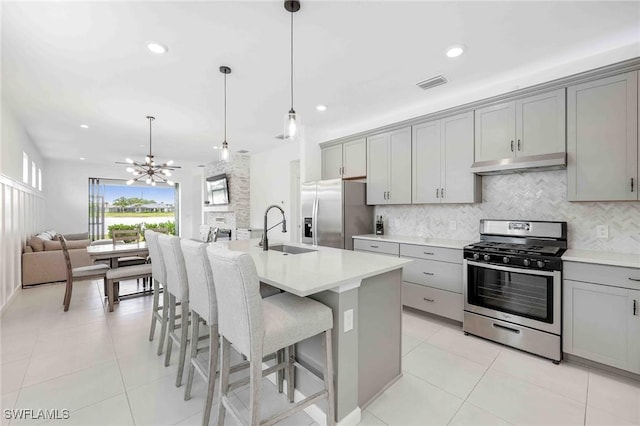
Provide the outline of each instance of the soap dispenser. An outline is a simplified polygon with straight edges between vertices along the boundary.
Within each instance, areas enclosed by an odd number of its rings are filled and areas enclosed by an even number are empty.
[[[377,216],[375,230],[375,234],[378,235],[384,235],[384,225],[383,218],[380,214],[380,216]]]

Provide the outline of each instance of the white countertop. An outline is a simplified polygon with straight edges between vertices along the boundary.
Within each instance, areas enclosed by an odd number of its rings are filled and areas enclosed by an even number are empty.
[[[393,235],[383,235],[367,234],[365,235],[361,235],[353,236],[353,238],[360,239],[391,242],[413,244],[446,248],[457,249],[461,249],[468,245],[475,243],[477,241],[457,240],[441,239]]]
[[[569,261],[617,266],[637,268],[640,268],[640,254],[617,253],[613,252],[606,252],[586,250],[568,249],[562,256],[562,261]]]
[[[412,261],[411,260],[377,254],[344,250],[334,248],[291,243],[285,243],[289,245],[317,250],[309,253],[295,254],[285,254],[281,252],[269,250],[265,252],[258,244],[258,239],[219,242],[214,244],[225,244],[229,249],[249,253],[255,262],[259,278],[263,282],[302,297],[357,282],[363,279],[401,268]],[[269,245],[279,244],[274,242]]]

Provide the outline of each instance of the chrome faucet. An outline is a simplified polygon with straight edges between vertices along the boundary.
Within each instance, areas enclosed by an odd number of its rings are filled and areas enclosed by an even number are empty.
[[[287,232],[286,227],[286,220],[284,210],[280,206],[276,205],[270,205],[266,210],[264,216],[264,230],[262,238],[262,243],[263,251],[268,251],[268,240],[267,235],[268,231],[281,224],[282,224],[282,232],[285,233]],[[276,208],[280,210],[282,214],[283,220],[274,225],[268,229],[268,213],[272,208]]]

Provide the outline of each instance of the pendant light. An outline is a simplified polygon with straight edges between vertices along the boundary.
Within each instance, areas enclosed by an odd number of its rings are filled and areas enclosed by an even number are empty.
[[[220,66],[219,71],[224,74],[224,139],[222,144],[221,153],[220,159],[225,162],[229,162],[229,152],[227,140],[227,75],[231,73],[231,68],[227,66]]]
[[[149,152],[144,161],[138,162],[128,158],[124,162],[116,162],[116,164],[124,164],[130,166],[126,168],[127,172],[132,173],[133,178],[127,181],[127,186],[139,181],[143,181],[150,185],[154,186],[158,183],[164,183],[173,186],[174,182],[168,178],[172,171],[181,167],[173,165],[173,161],[171,160],[161,164],[156,164],[152,152],[152,123],[156,118],[152,116],[145,117],[149,120]]]
[[[291,17],[290,52],[290,83],[291,105],[289,112],[285,115],[283,136],[285,140],[292,140],[296,138],[299,132],[300,122],[300,116],[295,111],[293,105],[294,92],[293,91],[293,70],[294,58],[293,49],[294,45],[293,20],[294,13],[300,10],[300,1],[296,0],[285,0],[284,5],[285,9],[289,12]]]

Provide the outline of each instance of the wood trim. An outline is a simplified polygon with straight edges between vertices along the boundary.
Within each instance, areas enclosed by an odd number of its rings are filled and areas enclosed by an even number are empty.
[[[548,82],[542,83],[480,100],[471,102],[450,108],[379,127],[323,142],[318,145],[323,148],[347,142],[354,139],[372,136],[381,133],[397,130],[404,127],[438,119],[495,104],[518,99],[559,89],[572,85],[584,83],[594,80],[638,70],[640,66],[640,56],[631,59],[563,77]]]

